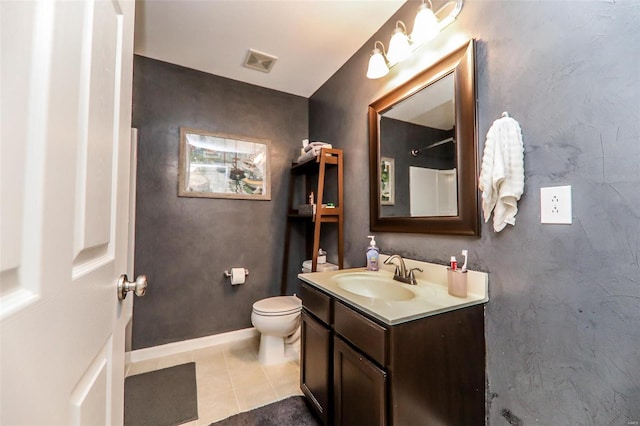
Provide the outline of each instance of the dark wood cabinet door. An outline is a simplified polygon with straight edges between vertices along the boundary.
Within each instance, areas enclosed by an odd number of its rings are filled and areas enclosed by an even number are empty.
[[[301,389],[325,425],[330,424],[331,414],[330,400],[331,394],[331,357],[332,331],[303,310],[301,317],[301,370]]]
[[[358,425],[374,426],[379,425],[386,425],[387,412],[386,407],[386,373],[360,353],[351,347],[339,337],[334,336],[334,413],[335,425],[353,426]]]
[[[389,387],[393,396],[391,422],[395,426],[472,425],[483,425],[485,421],[485,373],[484,306],[478,305],[433,316],[417,321],[408,322],[391,328],[390,332],[391,362],[392,379]]]

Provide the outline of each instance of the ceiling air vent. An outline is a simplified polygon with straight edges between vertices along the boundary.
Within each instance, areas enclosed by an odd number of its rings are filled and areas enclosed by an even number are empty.
[[[253,49],[249,49],[243,66],[248,68],[267,73],[269,73],[278,58],[275,56],[264,53]]]

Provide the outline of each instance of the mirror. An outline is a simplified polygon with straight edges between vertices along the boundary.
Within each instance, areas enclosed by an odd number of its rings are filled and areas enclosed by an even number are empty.
[[[264,200],[270,200],[269,140],[265,140],[185,128],[180,128],[180,155],[178,175],[179,179],[179,188],[178,195],[184,197],[221,198]]]
[[[477,160],[474,55],[474,40],[467,43],[415,77],[383,96],[369,106],[370,167],[370,197],[371,231],[377,231],[463,235],[479,235],[479,219],[477,181]]]

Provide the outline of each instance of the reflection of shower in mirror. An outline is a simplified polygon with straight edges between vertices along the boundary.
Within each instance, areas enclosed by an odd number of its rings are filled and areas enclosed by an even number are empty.
[[[417,157],[421,151],[429,150],[430,149],[441,145],[449,142],[456,143],[454,138],[452,137],[451,137],[434,143],[422,148],[416,149],[411,150],[410,152],[412,156]]]

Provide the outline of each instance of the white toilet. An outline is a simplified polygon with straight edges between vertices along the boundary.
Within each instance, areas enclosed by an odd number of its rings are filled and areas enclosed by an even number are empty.
[[[302,306],[302,301],[295,296],[280,296],[263,299],[254,303],[251,318],[252,325],[261,333],[259,352],[259,362],[264,365],[269,365],[281,363],[297,358],[299,354],[300,324],[300,318]]]

